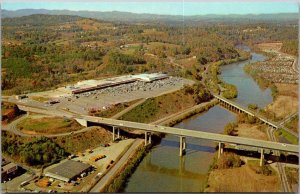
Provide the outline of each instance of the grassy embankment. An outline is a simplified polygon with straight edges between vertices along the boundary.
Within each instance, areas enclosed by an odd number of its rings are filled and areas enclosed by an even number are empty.
[[[81,125],[74,120],[60,117],[44,117],[40,118],[26,118],[18,123],[17,126],[19,129],[25,133],[46,134],[52,134],[65,133],[79,130],[83,128]]]
[[[299,120],[299,116],[297,116],[295,117],[285,124],[285,128],[286,127],[296,132],[298,132]]]
[[[49,101],[51,99],[46,97],[40,96],[30,96],[29,98],[36,101],[44,103],[45,102]]]
[[[280,137],[284,138],[285,139],[291,143],[294,144],[298,145],[298,138],[293,135],[290,133],[282,129],[277,129],[279,130],[276,130],[275,134],[277,138]]]
[[[194,106],[199,103],[207,101],[211,99],[211,95],[200,85],[194,85],[193,87],[187,86],[185,88],[172,93],[165,94],[154,98],[149,98],[143,103],[133,109],[122,116],[120,119],[125,120],[138,122],[143,123],[149,123],[168,116]],[[191,116],[190,114],[186,116]],[[195,114],[198,112],[194,112]]]

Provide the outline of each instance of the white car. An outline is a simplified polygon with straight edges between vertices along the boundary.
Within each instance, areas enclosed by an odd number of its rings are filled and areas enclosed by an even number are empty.
[[[281,145],[285,147],[286,147],[286,144],[282,143]]]

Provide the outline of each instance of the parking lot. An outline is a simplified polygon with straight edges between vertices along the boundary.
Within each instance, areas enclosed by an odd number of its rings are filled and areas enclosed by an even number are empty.
[[[138,81],[130,83],[87,92],[82,93],[74,95],[66,94],[61,93],[63,92],[51,92],[53,91],[37,93],[30,94],[27,96],[41,96],[47,98],[58,99],[60,102],[52,105],[44,105],[47,106],[51,106],[54,108],[62,109],[73,112],[80,113],[88,114],[88,110],[92,108],[97,109],[105,109],[105,108],[118,103],[128,102],[139,99],[144,98],[148,98],[158,96],[164,93],[171,92],[177,90],[181,88],[185,85],[189,85],[194,83],[193,81],[177,77],[168,77],[170,78],[150,82],[146,82]],[[59,97],[56,96],[59,94]]]

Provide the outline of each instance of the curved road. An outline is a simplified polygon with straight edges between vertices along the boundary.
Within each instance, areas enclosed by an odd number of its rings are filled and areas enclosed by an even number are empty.
[[[25,115],[15,120],[6,126],[1,126],[2,130],[11,132],[17,135],[25,137],[39,137],[43,136],[48,137],[55,137],[71,135],[71,133],[74,134],[85,132],[90,130],[95,127],[87,127],[80,130],[79,130],[72,132],[63,133],[55,134],[31,134],[25,133],[21,131],[17,128],[17,124],[21,121],[27,118],[29,116]]]

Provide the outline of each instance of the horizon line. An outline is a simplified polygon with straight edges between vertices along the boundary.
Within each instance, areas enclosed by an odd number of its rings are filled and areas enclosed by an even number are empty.
[[[62,9],[55,9],[37,8],[28,8],[12,10],[13,9],[5,9],[1,8],[1,10],[11,11],[30,10],[39,10],[58,11],[65,11],[84,12],[93,12],[108,13],[112,12],[127,13],[143,15],[144,14],[152,15],[167,16],[186,16],[190,17],[195,16],[202,16],[217,15],[221,16],[240,15],[256,15],[254,16],[263,15],[267,15],[286,14],[299,14],[299,11],[293,12],[283,12],[265,13],[237,13],[219,14],[215,13],[205,14],[185,15],[177,14],[165,14],[149,13],[143,12],[145,13],[140,13],[127,11],[123,11],[115,10],[109,11],[91,10],[80,10]],[[33,15],[35,14],[30,14]]]

